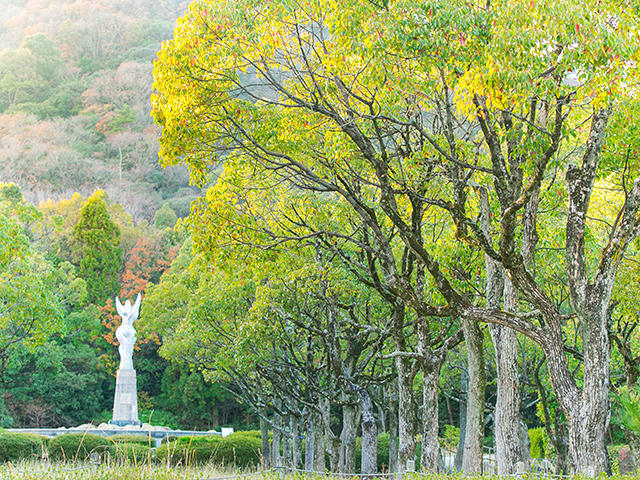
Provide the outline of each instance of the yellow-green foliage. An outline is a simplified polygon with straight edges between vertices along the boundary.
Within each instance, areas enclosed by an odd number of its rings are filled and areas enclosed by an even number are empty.
[[[545,431],[543,427],[539,427],[537,428],[529,429],[530,449],[532,458],[544,458],[548,457],[551,452],[551,446]]]
[[[460,428],[452,425],[444,425],[444,430],[443,435],[440,439],[440,443],[441,447],[447,450],[451,451],[456,450],[460,439]]]
[[[42,445],[46,442],[46,438],[38,435],[23,433],[19,433],[0,431],[0,462],[15,461],[37,458],[42,455]]]
[[[63,461],[67,461],[86,460],[93,452],[103,455],[108,452],[109,448],[114,443],[106,437],[98,435],[88,434],[65,434],[49,439],[48,444],[49,455],[52,460]]]

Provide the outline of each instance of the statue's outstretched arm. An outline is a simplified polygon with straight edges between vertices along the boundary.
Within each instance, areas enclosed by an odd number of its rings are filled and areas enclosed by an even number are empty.
[[[118,297],[116,295],[115,301],[116,309],[118,314],[122,317],[124,316],[123,313],[123,306]]]
[[[141,295],[139,292],[132,310],[132,317],[134,320],[138,318],[141,301]]]

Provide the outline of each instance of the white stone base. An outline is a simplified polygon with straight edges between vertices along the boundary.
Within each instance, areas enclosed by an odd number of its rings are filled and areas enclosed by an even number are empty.
[[[141,424],[138,418],[137,389],[136,380],[136,372],[132,369],[118,369],[117,374],[112,421],[108,423],[121,426],[128,425],[139,425]]]

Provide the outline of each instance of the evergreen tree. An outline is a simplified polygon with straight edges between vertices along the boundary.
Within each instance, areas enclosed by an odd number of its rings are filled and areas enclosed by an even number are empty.
[[[89,300],[99,305],[118,291],[117,276],[121,266],[122,258],[120,246],[120,231],[117,225],[113,222],[108,213],[103,191],[98,190],[87,201],[82,208],[80,218],[73,232],[76,258],[79,258],[78,267],[78,274],[86,280]]]

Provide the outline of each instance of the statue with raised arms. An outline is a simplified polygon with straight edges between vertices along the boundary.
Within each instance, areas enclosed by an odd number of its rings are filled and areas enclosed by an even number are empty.
[[[134,345],[136,340],[136,332],[133,326],[133,322],[138,318],[141,300],[141,296],[139,292],[134,305],[128,299],[123,306],[117,296],[115,301],[117,313],[122,317],[122,322],[116,331],[116,336],[119,343],[120,365],[119,370],[133,370],[132,358]]]

